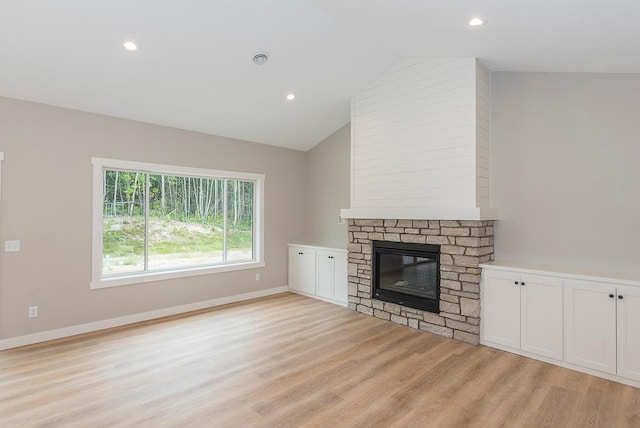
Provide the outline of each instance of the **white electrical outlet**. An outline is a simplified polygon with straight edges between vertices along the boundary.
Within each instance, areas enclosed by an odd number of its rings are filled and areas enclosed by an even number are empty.
[[[259,273],[255,274],[255,279],[256,281],[260,281],[260,277],[261,278]]]
[[[38,317],[38,306],[30,306],[28,309],[28,316],[29,318],[33,318]]]
[[[6,241],[4,242],[4,246],[5,252],[15,252],[20,251],[20,241],[18,240],[12,240],[10,241]]]

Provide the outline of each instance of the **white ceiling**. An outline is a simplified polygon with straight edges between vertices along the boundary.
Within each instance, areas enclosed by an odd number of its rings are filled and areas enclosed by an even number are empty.
[[[0,0],[0,95],[130,119],[303,150],[308,150],[350,120],[350,98],[403,58],[412,57],[479,57],[491,70],[522,71],[640,73],[640,0],[200,0]],[[259,49],[268,52],[271,60],[264,66],[255,66],[250,59]],[[469,28],[465,21],[476,14],[488,20],[484,28]],[[129,53],[121,47],[124,39],[134,39],[141,49]],[[283,100],[288,91],[297,94],[294,103]]]

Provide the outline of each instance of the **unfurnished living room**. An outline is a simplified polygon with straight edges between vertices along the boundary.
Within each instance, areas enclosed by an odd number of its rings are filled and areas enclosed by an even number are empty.
[[[2,0],[0,12],[0,427],[640,427],[640,57],[640,3],[628,0],[540,1],[195,0],[191,1]]]

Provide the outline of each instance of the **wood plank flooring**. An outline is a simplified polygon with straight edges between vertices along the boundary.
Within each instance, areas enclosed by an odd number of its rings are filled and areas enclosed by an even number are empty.
[[[475,347],[358,314],[345,308],[291,294],[280,295],[161,320],[0,352],[0,427],[381,427],[640,427],[640,389],[630,387],[482,346]]]

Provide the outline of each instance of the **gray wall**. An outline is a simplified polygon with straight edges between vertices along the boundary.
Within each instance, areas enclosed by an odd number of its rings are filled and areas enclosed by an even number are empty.
[[[5,155],[2,168],[1,240],[21,240],[22,250],[16,253],[0,253],[0,338],[4,339],[26,334],[286,285],[287,281],[286,243],[305,238],[306,207],[303,202],[306,197],[306,153],[264,145],[206,135],[37,104],[0,98],[0,149]],[[224,273],[90,291],[91,269],[91,239],[92,175],[91,156],[265,174],[265,269]],[[27,319],[28,305],[39,305],[39,318]],[[261,272],[261,282],[254,281],[256,272]]]
[[[640,157],[640,75],[603,74],[492,73],[492,206],[500,209],[500,219],[495,226],[495,244],[496,260],[508,260],[560,266],[628,272],[640,272],[640,169],[637,164]]]
[[[0,339],[285,285],[287,281],[286,243],[307,242],[346,247],[346,226],[337,223],[338,210],[349,207],[350,132],[348,124],[307,153],[35,104],[0,98],[0,150],[5,153],[2,170],[1,240],[20,239],[23,247],[19,253],[0,253]],[[495,230],[497,259],[569,267],[639,272],[640,251],[635,239],[640,229],[640,170],[635,164],[640,157],[640,75],[492,73],[492,205],[501,209]],[[255,271],[232,272],[90,291],[91,264],[91,157],[103,157],[266,174],[265,231],[265,268],[260,270],[262,282],[254,282]],[[73,183],[73,193],[59,193],[55,185],[60,182]],[[40,317],[27,319],[27,306],[39,305]]]
[[[350,202],[350,124],[347,124],[330,136],[307,153],[308,181],[307,206],[308,220],[308,242],[345,249],[347,245],[347,233],[346,224],[339,224],[337,219],[341,208],[349,208]]]

